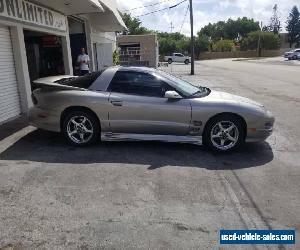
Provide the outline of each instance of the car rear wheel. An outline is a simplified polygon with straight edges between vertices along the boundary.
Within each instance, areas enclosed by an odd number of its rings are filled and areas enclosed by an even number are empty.
[[[169,60],[168,58],[168,63],[171,64],[173,63],[171,62],[173,62],[171,58]]]
[[[187,65],[188,65],[190,61],[187,59],[186,59],[184,63]]]
[[[233,115],[221,115],[210,120],[204,132],[203,138],[204,144],[214,151],[219,152],[230,152],[235,150],[239,148],[244,142],[245,136],[245,132],[241,120],[237,117]]]
[[[85,111],[72,111],[66,115],[63,121],[63,127],[62,127],[64,135],[71,144],[77,146],[83,146],[90,145],[94,143],[98,140],[100,131],[100,127],[97,118],[92,113]]]

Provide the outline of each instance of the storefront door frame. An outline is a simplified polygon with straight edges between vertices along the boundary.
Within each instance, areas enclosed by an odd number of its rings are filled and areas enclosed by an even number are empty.
[[[21,107],[22,113],[26,113],[33,104],[31,98],[31,84],[28,69],[27,57],[26,52],[24,36],[24,29],[29,30],[45,33],[51,35],[56,35],[61,37],[62,41],[63,59],[64,63],[65,73],[72,75],[73,73],[72,59],[71,55],[70,46],[69,33],[68,29],[64,32],[57,31],[51,29],[51,30],[36,26],[27,25],[14,21],[9,21],[4,18],[0,18],[0,25],[6,26],[10,28],[13,50],[15,62],[16,74],[20,96]]]

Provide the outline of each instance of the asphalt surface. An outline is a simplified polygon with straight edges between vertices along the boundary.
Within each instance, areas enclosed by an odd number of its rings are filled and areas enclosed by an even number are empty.
[[[297,229],[297,246],[257,246],[235,247],[239,249],[299,249],[300,212],[300,83],[299,76],[300,64],[296,62],[284,62],[281,58],[270,59],[245,61],[217,60],[196,62],[196,76],[189,76],[187,65],[172,65],[164,70],[170,71],[194,83],[248,97],[265,104],[276,117],[275,133],[264,143],[246,145],[241,151],[228,155],[214,154],[199,146],[153,142],[124,142],[102,143],[89,148],[77,148],[69,146],[59,134],[42,131],[23,125],[21,121],[0,127],[0,249],[68,249],[219,249],[219,229]]]

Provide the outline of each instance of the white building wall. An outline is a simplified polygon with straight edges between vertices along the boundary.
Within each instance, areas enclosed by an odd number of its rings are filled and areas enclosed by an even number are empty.
[[[116,49],[116,36],[115,32],[101,32],[97,33],[95,32],[91,34],[92,43],[93,43],[94,52],[94,58],[93,56],[95,63],[95,70],[100,70],[105,67],[114,65],[113,64],[113,53]]]

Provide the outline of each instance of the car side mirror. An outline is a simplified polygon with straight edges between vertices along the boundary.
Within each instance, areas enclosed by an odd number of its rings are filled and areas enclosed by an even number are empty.
[[[165,94],[165,98],[172,99],[182,99],[182,96],[175,91],[166,91]]]

